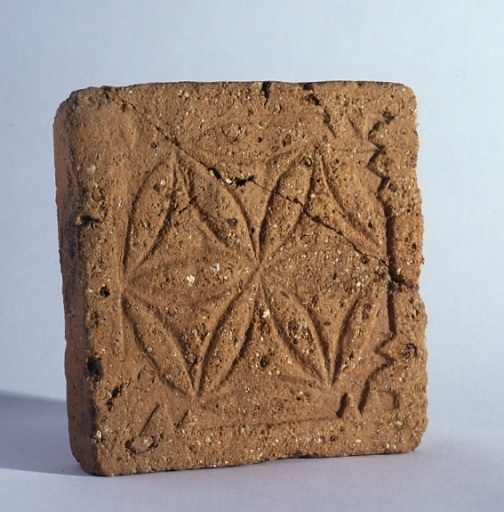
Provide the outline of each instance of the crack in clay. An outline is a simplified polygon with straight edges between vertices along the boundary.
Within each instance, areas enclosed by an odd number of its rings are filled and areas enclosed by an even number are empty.
[[[253,183],[260,188],[285,200],[300,207],[301,209],[301,213],[312,222],[325,228],[335,233],[343,239],[347,243],[360,255],[383,264],[390,270],[389,266],[383,259],[367,254],[358,248],[356,244],[349,239],[338,229],[325,222],[317,215],[312,215],[306,210],[304,205],[300,201],[291,199],[273,190],[270,190],[263,186],[252,180]]]
[[[379,156],[385,153],[385,147],[379,144],[374,143],[370,138],[379,128],[382,122],[378,121],[372,126],[367,135],[366,140],[376,148],[366,164],[366,168],[382,180],[378,188],[377,198],[382,206],[385,218],[386,232],[386,242],[388,263],[380,259],[378,260],[387,266],[390,279],[393,282],[409,286],[395,268],[395,260],[392,253],[392,245],[390,241],[392,234],[392,230],[393,216],[389,213],[389,209],[380,194],[390,181],[390,178],[379,171],[376,167],[375,162]],[[308,99],[310,103],[316,107],[321,108],[323,112],[323,121],[334,137],[337,138],[337,133],[332,123],[330,113],[327,107],[316,94],[312,83],[306,83],[302,85],[304,90],[309,91]],[[351,240],[344,236],[342,232],[322,222],[320,218],[310,216],[305,210],[303,205],[301,205],[304,214],[308,216],[311,220],[318,223],[342,236],[354,249],[358,253],[369,258],[375,259],[379,259],[363,253]],[[347,117],[351,126],[357,136],[360,136],[360,131],[351,118]],[[384,115],[386,124],[388,124],[395,118],[388,111]]]
[[[388,263],[382,260],[364,253],[350,240],[344,236],[342,232],[323,222],[319,217],[310,215],[300,203],[303,213],[314,222],[318,223],[342,236],[344,240],[350,244],[356,252],[366,257],[378,260],[387,267],[389,276],[391,281],[408,286],[404,279],[396,270],[390,242],[392,226],[392,216],[388,213],[388,209],[381,196],[381,192],[389,182],[390,178],[386,176],[377,169],[375,165],[376,159],[385,152],[384,146],[377,144],[370,140],[371,135],[375,133],[380,126],[380,122],[376,122],[373,126],[365,139],[376,148],[367,163],[366,168],[381,179],[377,196],[385,214],[386,234],[386,240]],[[310,91],[308,98],[309,102],[316,107],[321,108],[323,112],[323,122],[335,138],[337,138],[337,133],[332,123],[329,110],[316,94],[313,88],[313,84],[304,84],[303,89]],[[347,117],[356,135],[360,137],[360,131],[351,118]],[[389,112],[386,122],[388,125],[390,122],[390,114]]]
[[[182,214],[185,211],[189,208],[190,208],[192,204],[196,201],[198,196],[192,196],[189,200],[186,205],[179,209],[175,210],[175,213],[178,215]]]
[[[231,177],[227,180],[223,179],[219,171],[213,166],[208,166],[181,146],[176,139],[166,134],[162,128],[152,121],[131,102],[125,99],[115,90],[118,99],[125,104],[129,105],[135,113],[159,132],[168,143],[188,157],[204,167],[214,178],[222,182],[225,187],[233,184],[237,187],[251,183],[264,190],[300,207],[302,214],[306,216],[309,220],[330,230],[335,233],[348,243],[360,255],[377,261],[386,267],[391,281],[397,283],[408,286],[402,277],[394,270],[392,262],[393,260],[389,246],[389,225],[391,221],[391,216],[387,214],[387,208],[379,194],[378,198],[383,207],[384,211],[386,224],[387,250],[388,262],[374,256],[367,254],[358,248],[356,244],[350,240],[338,229],[326,223],[318,216],[314,216],[308,213],[303,205],[300,201],[291,199],[281,194],[274,190],[270,190],[255,181],[255,177],[251,175],[246,178]],[[385,187],[390,178],[383,175],[375,168],[371,167],[376,159],[384,150],[383,146],[377,145],[368,138],[373,132],[373,128],[369,133],[367,139],[376,149],[370,158],[366,167],[370,172],[383,179],[378,188],[379,192]],[[324,122],[335,138],[336,133],[330,122],[330,118],[326,105],[325,107],[313,91],[310,95],[315,99],[313,105],[322,107],[324,115]],[[185,209],[189,208],[196,198],[196,196],[190,199],[186,206],[176,213],[182,213]],[[266,90],[269,94],[269,89],[267,86]]]

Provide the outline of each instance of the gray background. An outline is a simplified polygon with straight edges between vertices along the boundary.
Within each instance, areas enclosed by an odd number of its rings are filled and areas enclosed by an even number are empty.
[[[0,509],[4,510],[294,510],[504,510],[504,342],[502,332],[504,297],[504,151],[503,85],[504,81],[504,4],[502,0],[446,1],[433,0],[325,1],[107,1],[0,0]],[[418,97],[421,146],[418,168],[426,226],[422,291],[428,313],[430,425],[421,446],[414,454],[344,459],[283,461],[239,468],[171,473],[104,479],[85,476],[73,460],[67,444],[63,366],[64,330],[58,255],[51,125],[57,106],[73,90],[93,85],[123,85],[154,81],[272,80],[309,81],[333,79],[398,81],[413,87]]]

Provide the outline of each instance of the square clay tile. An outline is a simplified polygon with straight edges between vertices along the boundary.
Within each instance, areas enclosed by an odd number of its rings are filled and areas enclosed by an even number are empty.
[[[59,108],[55,123],[57,197],[67,339],[66,366],[70,436],[73,453],[87,471],[105,475],[241,464],[287,457],[371,454],[409,451],[417,446],[426,426],[425,313],[417,287],[422,259],[422,215],[415,171],[417,153],[416,104],[411,90],[399,84],[339,82],[305,84],[257,83],[185,83],[93,88],[76,92]]]

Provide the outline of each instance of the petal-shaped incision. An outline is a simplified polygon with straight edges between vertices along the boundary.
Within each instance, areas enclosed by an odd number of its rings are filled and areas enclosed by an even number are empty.
[[[155,248],[162,236],[163,229],[168,227],[172,211],[171,203],[174,190],[174,168],[176,164],[174,155],[169,162],[156,165],[145,177],[132,203],[132,209],[129,218],[124,256],[124,264],[126,272],[129,273],[139,266]]]
[[[161,381],[169,388],[191,396],[193,387],[184,353],[176,334],[157,310],[152,308],[137,297],[129,299],[125,297],[122,304],[124,313],[130,324],[134,334],[136,343],[143,354],[151,363]]]
[[[327,155],[323,156],[319,163],[321,167],[321,177],[332,200],[332,218],[324,219],[329,225],[333,225],[349,240],[364,252],[375,257],[381,257],[386,249],[379,246],[385,238],[385,216],[383,206],[377,197],[377,192],[382,180],[362,163],[358,163],[351,153],[350,158],[343,161],[332,159]],[[366,152],[362,159],[367,162],[374,152]]]
[[[359,305],[358,298],[354,296],[349,302],[349,306],[341,314],[339,319],[340,321],[337,333],[339,335],[334,337],[331,344],[330,371],[333,383],[335,382],[344,370],[348,368],[349,363],[354,357],[354,339],[355,331],[358,326],[355,323],[362,314],[359,310]]]
[[[332,367],[333,372],[333,383],[340,382],[342,386],[354,399],[358,403],[362,401],[361,396],[369,386],[369,379],[382,369],[390,364],[389,358],[380,352],[384,344],[384,340],[390,339],[390,333],[388,329],[388,317],[386,303],[382,298],[369,296],[357,298],[350,302],[350,305],[342,319],[340,327],[340,334]],[[347,384],[351,384],[352,389],[347,389]]]
[[[242,353],[251,337],[254,325],[255,294],[245,291],[235,296],[220,315],[213,329],[205,354],[196,374],[195,382],[199,382],[199,389],[202,394],[211,391],[216,390],[223,385],[239,362]]]
[[[264,218],[261,225],[259,235],[261,260],[271,257],[280,246],[288,237],[297,224],[303,212],[303,209],[310,191],[312,174],[313,158],[294,153],[273,160],[269,165],[275,166],[284,165],[285,169],[278,178],[270,194]]]
[[[282,345],[292,357],[294,361],[306,375],[324,384],[328,383],[329,369],[327,358],[328,345],[324,337],[323,330],[316,320],[312,318],[308,310],[293,293],[281,290],[273,294],[267,293],[271,319]]]
[[[201,312],[207,310],[214,311],[217,304],[227,301],[234,295],[236,288],[243,280],[239,267],[232,262],[221,257],[213,258],[217,262],[198,265],[190,265],[187,257],[182,259],[178,258],[167,259],[163,263],[150,267],[142,267],[132,278],[129,284],[129,289],[134,289],[137,296],[162,310],[175,312],[179,308]]]
[[[188,187],[192,203],[203,228],[207,229],[216,239],[228,249],[244,255],[252,259],[255,254],[255,250],[251,234],[251,225],[246,211],[241,202],[234,192],[232,183],[225,182],[217,169],[209,168],[197,162],[186,162]]]

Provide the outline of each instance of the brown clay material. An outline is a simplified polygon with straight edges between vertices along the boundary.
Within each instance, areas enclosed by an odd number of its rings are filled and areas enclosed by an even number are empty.
[[[70,436],[73,453],[87,472],[106,475],[241,464],[295,456],[329,456],[404,452],[416,448],[426,427],[426,387],[425,312],[417,287],[422,259],[422,215],[415,171],[417,153],[416,106],[412,91],[400,84],[340,82],[303,84],[257,83],[185,83],[93,88],[76,92],[59,108],[54,124],[58,214],[67,339],[66,366]]]

